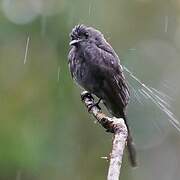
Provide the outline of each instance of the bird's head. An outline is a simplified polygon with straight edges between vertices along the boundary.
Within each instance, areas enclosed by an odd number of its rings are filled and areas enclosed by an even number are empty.
[[[71,41],[70,44],[72,46],[77,46],[81,43],[84,42],[88,42],[98,44],[100,43],[103,38],[104,40],[102,33],[99,31],[91,27],[88,27],[84,25],[78,25],[73,28],[71,33],[70,34]]]

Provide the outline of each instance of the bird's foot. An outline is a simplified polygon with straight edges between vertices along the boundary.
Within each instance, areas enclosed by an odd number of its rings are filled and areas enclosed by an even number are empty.
[[[92,94],[87,91],[83,91],[81,94],[81,99],[83,102],[85,98],[87,98],[93,101],[94,101],[94,99],[92,95]]]
[[[101,98],[95,103],[94,103],[88,107],[88,112],[90,112],[93,107],[96,107],[100,110],[101,109],[99,105],[99,103],[100,103],[102,99]]]

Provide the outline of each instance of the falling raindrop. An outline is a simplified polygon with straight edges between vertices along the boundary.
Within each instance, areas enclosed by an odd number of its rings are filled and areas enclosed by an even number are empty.
[[[169,32],[168,31],[168,16],[165,16],[165,25],[164,30],[165,28],[165,33]]]
[[[58,75],[57,80],[59,83],[60,77],[60,66],[58,66]]]
[[[24,64],[26,64],[28,51],[29,47],[29,45],[30,37],[28,36],[27,38],[25,51],[24,58]]]

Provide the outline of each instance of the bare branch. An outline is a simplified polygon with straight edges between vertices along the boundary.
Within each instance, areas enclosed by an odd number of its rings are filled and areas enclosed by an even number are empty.
[[[121,118],[114,118],[116,117],[111,118],[102,113],[101,108],[97,105],[93,105],[95,104],[94,99],[90,93],[86,91],[85,91],[81,93],[82,102],[83,101],[84,102],[89,111],[89,113],[93,114],[93,115],[101,125],[105,128],[107,132],[111,132],[115,134],[114,135],[112,147],[112,151],[110,157],[110,163],[108,173],[107,180],[118,180],[119,178],[122,161],[123,153],[125,147],[126,141],[128,135],[128,131],[123,119]]]

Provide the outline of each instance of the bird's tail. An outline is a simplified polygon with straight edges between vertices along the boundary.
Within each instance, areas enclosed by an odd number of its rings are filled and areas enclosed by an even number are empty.
[[[132,166],[133,167],[137,167],[137,159],[135,145],[133,141],[133,140],[130,130],[129,126],[128,126],[126,117],[124,117],[125,123],[127,127],[128,131],[127,146],[129,157],[130,162]]]
[[[137,166],[137,162],[136,151],[134,143],[131,135],[128,135],[127,142],[127,146],[129,155],[129,159],[131,163],[132,167],[136,167]]]

